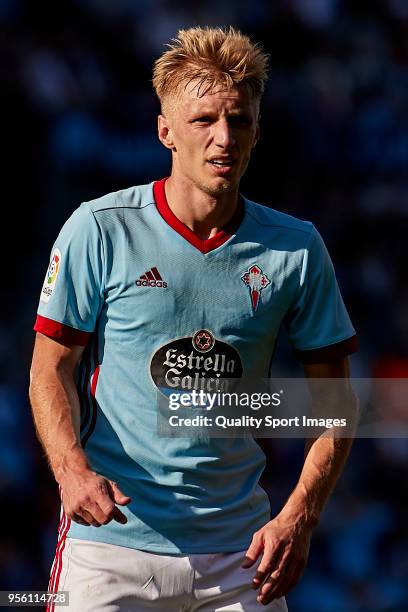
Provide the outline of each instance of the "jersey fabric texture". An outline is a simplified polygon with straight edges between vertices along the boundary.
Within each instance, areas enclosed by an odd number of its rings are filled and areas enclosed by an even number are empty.
[[[81,405],[81,438],[93,470],[115,481],[132,501],[123,511],[129,520],[125,526],[113,521],[97,529],[70,522],[65,536],[120,545],[147,551],[172,554],[231,552],[247,549],[254,532],[271,519],[268,496],[258,483],[265,465],[265,455],[253,438],[215,438],[205,441],[192,438],[159,438],[157,432],[157,398],[160,376],[171,385],[197,375],[217,378],[243,376],[268,377],[277,334],[284,323],[293,347],[301,361],[319,361],[343,356],[355,351],[355,333],[339,291],[331,261],[321,237],[312,224],[242,198],[235,216],[227,228],[208,240],[201,240],[174,216],[166,202],[165,181],[130,188],[82,204],[65,224],[56,240],[41,294],[35,330],[63,343],[86,345],[76,376]]]

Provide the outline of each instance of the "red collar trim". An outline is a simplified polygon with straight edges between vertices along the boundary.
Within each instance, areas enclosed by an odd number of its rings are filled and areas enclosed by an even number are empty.
[[[177,218],[171,210],[168,204],[165,192],[165,184],[167,177],[153,183],[153,192],[158,211],[165,221],[171,227],[185,239],[196,248],[205,254],[217,248],[227,241],[235,232],[239,226],[244,215],[244,205],[243,200],[240,196],[238,206],[233,216],[225,226],[214,236],[208,239],[204,240],[197,236],[193,231]]]

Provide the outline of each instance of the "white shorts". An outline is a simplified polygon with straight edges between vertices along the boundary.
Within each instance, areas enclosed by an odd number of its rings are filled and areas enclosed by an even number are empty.
[[[47,609],[51,612],[55,609],[68,612],[142,612],[156,610],[168,612],[258,612],[264,609],[279,612],[287,612],[285,598],[278,599],[265,606],[256,601],[258,590],[253,590],[251,584],[258,562],[248,569],[241,568],[245,551],[232,553],[198,554],[175,556],[164,555],[98,542],[68,538],[59,557],[57,570],[58,585],[54,579],[53,592],[67,591],[69,595],[69,606],[50,605]]]

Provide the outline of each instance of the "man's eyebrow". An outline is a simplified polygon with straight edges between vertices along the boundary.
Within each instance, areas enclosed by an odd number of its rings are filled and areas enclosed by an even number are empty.
[[[248,116],[248,117],[252,114],[248,111],[243,109],[230,109],[232,110],[227,113],[230,117],[231,115],[238,116]]]
[[[189,114],[191,116],[209,116],[218,115],[217,111],[203,108],[204,109],[191,110]],[[251,113],[246,110],[242,109],[232,109],[226,112],[226,116],[242,116],[249,117]]]
[[[214,110],[202,108],[200,109],[194,109],[189,112],[189,115],[193,116],[197,116],[212,115],[216,114]]]

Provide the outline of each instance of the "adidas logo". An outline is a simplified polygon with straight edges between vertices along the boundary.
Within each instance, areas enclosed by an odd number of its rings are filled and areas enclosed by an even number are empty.
[[[167,284],[161,277],[156,267],[152,267],[151,269],[144,274],[142,274],[136,282],[136,286],[147,286],[152,287],[167,288]]]

